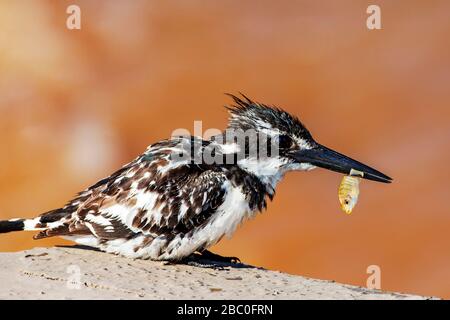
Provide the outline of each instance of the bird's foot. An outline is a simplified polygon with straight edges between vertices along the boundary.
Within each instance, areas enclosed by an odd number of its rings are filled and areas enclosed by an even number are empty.
[[[240,258],[234,257],[225,257],[211,252],[207,250],[202,250],[204,251],[194,253],[189,256],[179,261],[166,261],[163,265],[173,265],[182,264],[197,267],[214,269],[215,270],[223,270],[228,267],[230,267],[234,264],[241,264]]]
[[[212,261],[203,258],[200,254],[196,253],[192,253],[189,257],[184,258],[181,260],[166,261],[165,260],[164,265],[171,266],[182,265],[186,265],[194,267],[205,268],[217,270],[224,270],[226,266],[220,263],[216,263]]]
[[[233,257],[223,256],[210,252],[212,251],[206,250],[204,250],[200,252],[200,256],[202,259],[206,259],[208,260],[222,262],[224,263],[239,264],[241,263],[241,260],[237,257]]]
[[[219,264],[211,262],[207,262],[204,260],[199,260],[189,259],[184,262],[187,265],[194,267],[210,269],[217,270],[226,270],[224,269],[228,266]]]

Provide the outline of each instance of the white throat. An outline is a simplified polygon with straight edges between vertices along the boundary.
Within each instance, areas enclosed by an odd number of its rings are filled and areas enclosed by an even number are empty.
[[[276,157],[270,157],[265,159],[256,159],[252,158],[248,159],[243,159],[238,161],[238,166],[244,170],[253,174],[259,178],[261,182],[265,184],[268,190],[267,191],[273,194],[276,186],[281,179],[282,179],[286,172],[291,171],[308,171],[317,167],[308,163],[288,163],[287,160]]]
[[[237,164],[241,168],[246,171],[253,174],[261,180],[268,188],[267,192],[273,193],[278,182],[282,179],[286,172],[294,170],[307,170],[315,168],[309,164],[298,164],[288,163],[288,160],[283,159],[276,157],[267,157],[269,158],[262,159],[248,158],[239,160]]]

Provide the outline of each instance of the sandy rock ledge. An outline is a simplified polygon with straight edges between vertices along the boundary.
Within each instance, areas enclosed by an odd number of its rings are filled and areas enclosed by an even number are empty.
[[[12,253],[0,253],[0,299],[428,299],[432,298],[414,295],[376,291],[354,286],[296,276],[246,265],[222,265],[222,270],[195,267],[186,265],[167,265],[162,262],[129,259],[96,251],[73,247],[60,247],[56,248],[37,248],[27,251]]]

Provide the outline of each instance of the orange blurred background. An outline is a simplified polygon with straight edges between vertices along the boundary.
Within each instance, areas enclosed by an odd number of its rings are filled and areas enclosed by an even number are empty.
[[[222,93],[241,91],[260,102],[278,105],[299,116],[319,142],[377,168],[396,179],[392,185],[362,182],[360,201],[350,217],[340,211],[336,191],[342,175],[320,169],[307,173],[290,173],[277,188],[277,195],[265,213],[243,225],[231,240],[226,239],[212,249],[220,254],[237,256],[248,263],[295,274],[365,286],[368,265],[380,265],[382,289],[450,298],[450,263],[449,166],[450,1],[375,1],[382,9],[382,31],[366,29],[367,1],[154,1],[75,1],[81,7],[82,30],[66,29],[66,9],[73,1],[0,1],[0,218],[31,217],[62,205],[75,194],[137,156],[151,143],[169,137],[175,128],[193,129],[194,120],[203,120],[203,129],[226,127],[227,112],[222,106],[231,100]],[[0,236],[0,251],[13,251],[27,248],[68,243],[58,239],[32,241],[29,232]]]

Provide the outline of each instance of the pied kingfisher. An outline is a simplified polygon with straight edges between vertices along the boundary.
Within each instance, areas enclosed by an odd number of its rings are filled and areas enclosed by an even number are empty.
[[[206,250],[225,236],[230,236],[240,223],[266,208],[266,198],[272,200],[277,184],[286,172],[294,170],[309,170],[320,167],[347,174],[353,169],[363,172],[365,179],[388,183],[393,179],[378,171],[317,143],[302,123],[295,117],[280,109],[255,102],[244,96],[240,97],[230,95],[235,103],[228,107],[231,116],[227,130],[253,131],[260,135],[257,142],[263,137],[268,141],[275,141],[279,151],[274,155],[263,157],[248,151],[253,144],[246,142],[240,146],[235,140],[223,141],[216,136],[207,140],[196,137],[175,137],[150,145],[145,152],[110,176],[96,183],[80,193],[63,207],[44,213],[33,219],[14,219],[0,222],[0,233],[25,230],[36,230],[35,239],[59,236],[72,240],[79,244],[95,247],[103,251],[128,257],[157,260],[180,261],[192,255],[216,255]],[[225,162],[215,161],[210,162],[194,161],[194,157],[201,156],[208,151],[215,158],[227,157]],[[191,148],[192,143],[199,148]]]

